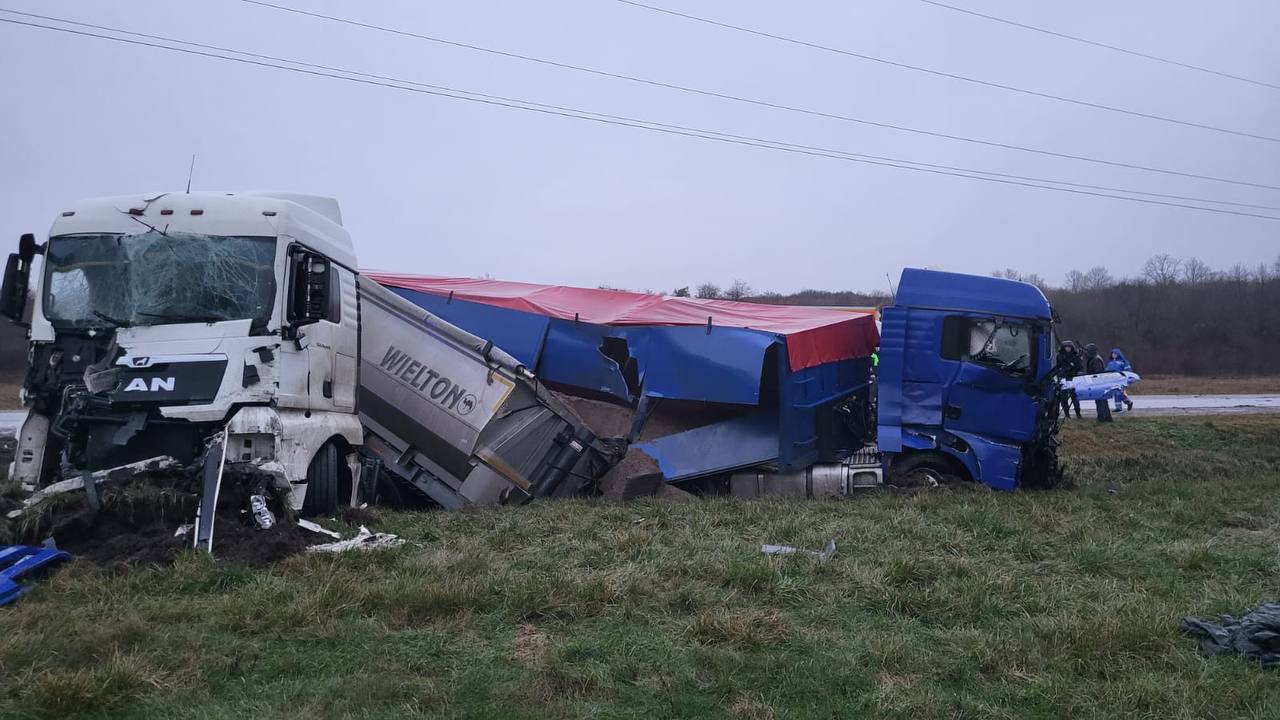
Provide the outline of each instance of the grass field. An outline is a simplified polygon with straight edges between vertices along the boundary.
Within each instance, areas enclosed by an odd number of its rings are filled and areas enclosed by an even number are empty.
[[[19,392],[22,386],[21,379],[14,381],[0,381],[0,411],[5,410],[21,410],[22,408],[19,398]]]
[[[1219,376],[1196,377],[1169,375],[1143,375],[1141,381],[1130,388],[1130,393],[1139,395],[1144,394],[1271,394],[1280,393],[1280,376],[1217,377]]]
[[[714,500],[685,504],[568,502],[507,509],[377,515],[378,527],[405,535],[413,544],[397,550],[334,557],[296,556],[262,570],[191,556],[171,568],[145,567],[113,574],[82,563],[60,570],[15,606],[0,611],[0,717],[305,718],[382,717],[779,717],[1038,717],[1275,718],[1280,707],[1280,675],[1230,658],[1202,659],[1176,626],[1184,614],[1242,613],[1280,593],[1280,416],[1239,416],[1074,424],[1064,434],[1076,487],[1005,495],[979,489],[869,494],[856,500],[794,503]],[[831,562],[762,556],[761,541],[819,548],[831,537],[840,545]]]

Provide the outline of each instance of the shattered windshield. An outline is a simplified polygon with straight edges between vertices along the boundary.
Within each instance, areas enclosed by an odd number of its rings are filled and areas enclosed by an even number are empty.
[[[991,362],[1012,370],[1025,370],[1031,353],[1031,329],[1024,325],[986,321],[975,321],[970,327],[968,359],[979,362]]]
[[[102,234],[52,237],[45,256],[44,315],[57,326],[85,327],[147,325],[251,319],[255,328],[265,327],[271,315],[275,296],[275,238],[216,236],[150,230],[134,235]]]

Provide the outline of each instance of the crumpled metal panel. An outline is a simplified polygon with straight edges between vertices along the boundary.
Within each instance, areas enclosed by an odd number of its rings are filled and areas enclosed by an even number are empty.
[[[1000,443],[974,433],[957,431],[953,431],[954,435],[963,439],[969,444],[976,463],[978,472],[974,476],[984,484],[996,490],[1012,491],[1017,488],[1022,455],[1020,446]],[[966,457],[959,457],[964,462]],[[971,465],[970,472],[974,472]]]
[[[712,328],[710,334],[702,327],[654,327],[643,329],[648,341],[638,345],[640,365],[643,373],[645,393],[653,397],[754,405],[759,403],[765,354],[769,347],[782,342],[772,333],[736,328]]]
[[[773,461],[778,456],[778,418],[767,410],[720,422],[661,438],[640,443],[635,446],[653,457],[668,483],[725,472]]]

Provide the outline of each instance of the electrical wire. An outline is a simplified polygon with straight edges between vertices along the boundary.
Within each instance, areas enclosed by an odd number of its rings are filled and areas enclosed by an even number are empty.
[[[1128,169],[1271,190],[1280,190],[1280,186],[1155,167],[1059,152],[961,136],[772,103],[675,85],[576,66],[464,44],[349,20],[252,0],[243,0],[250,3],[382,31],[389,32],[480,51],[647,84],[747,103],[881,128],[1004,149]],[[128,34],[240,54],[252,54],[177,40],[85,23],[79,23],[49,16],[0,8],[0,12]],[[294,64],[305,64],[294,61],[285,61]]]
[[[1280,143],[1280,137],[1271,136],[1226,128],[1219,126],[1133,110],[1029,89],[906,63],[811,42],[643,3],[636,0],[613,0],[620,3],[654,12],[819,50],[899,68],[979,85],[1084,107],[1236,136],[1276,143]]]
[[[1200,179],[1213,182],[1223,182],[1255,187],[1262,187],[1268,190],[1280,190],[1280,186],[1270,186],[1266,184],[1246,182],[1197,174],[1151,167],[1118,161],[1040,149],[1003,142],[981,140],[974,138],[887,123],[817,110],[755,99],[669,83],[591,68],[525,55],[454,41],[399,29],[381,26],[352,19],[317,13],[258,0],[240,0],[246,3],[306,16],[397,35],[416,38],[445,45],[526,61],[612,78],[696,94],[782,110],[852,123],[939,138],[946,140],[975,143],[992,147],[1060,158],[1148,172]],[[44,15],[32,15],[32,17],[44,17]]]
[[[621,116],[608,116],[599,113],[477,93],[393,78],[373,79],[339,68],[320,69],[306,68],[306,64],[286,59],[254,59],[254,54],[228,49],[221,50],[247,56],[235,57],[202,50],[179,47],[0,17],[0,23],[47,30],[257,66],[375,86],[544,114],[739,145],[865,164],[1081,195],[1275,221],[1280,221],[1280,217],[1254,213],[1132,197],[986,176],[976,171],[953,171],[916,166],[907,161],[884,161],[867,159],[824,149],[805,149],[801,146],[745,136],[735,136],[692,128],[687,129]],[[165,39],[169,42],[184,43],[186,41]],[[291,67],[280,62],[304,66]]]
[[[976,17],[1044,34],[1162,63],[1263,87],[1280,90],[1280,85],[1212,69],[1207,67],[1184,62],[1064,33],[987,14],[933,0],[918,0],[927,4]]]

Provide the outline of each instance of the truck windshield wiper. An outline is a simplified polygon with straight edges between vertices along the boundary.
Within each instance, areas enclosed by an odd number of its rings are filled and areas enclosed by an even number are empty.
[[[129,325],[127,321],[116,318],[96,310],[92,310],[91,314],[114,327],[125,327]]]
[[[138,311],[137,315],[178,322],[205,322],[209,323],[223,321],[227,319],[219,315],[190,313],[162,313]]]

